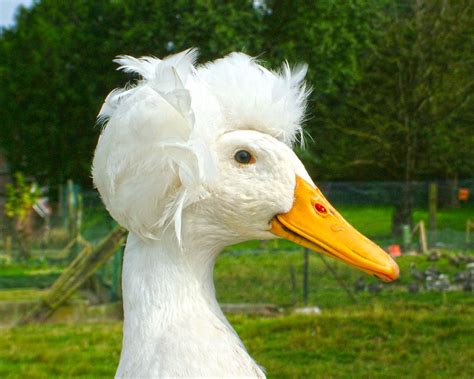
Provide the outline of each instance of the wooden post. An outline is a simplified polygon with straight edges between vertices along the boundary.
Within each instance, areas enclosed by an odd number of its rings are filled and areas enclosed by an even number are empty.
[[[309,250],[305,248],[304,251],[304,255],[303,276],[303,301],[304,305],[308,305],[308,294],[309,288],[308,290],[309,272]]]
[[[436,242],[436,218],[438,199],[438,188],[437,183],[432,182],[429,186],[429,224],[430,238],[432,243]]]
[[[67,193],[66,197],[67,211],[67,227],[69,234],[70,238],[75,236],[75,232],[74,228],[75,224],[75,208],[74,189],[74,185],[72,180],[68,178],[67,185]]]
[[[411,244],[411,239],[410,226],[406,224],[405,224],[403,225],[402,226],[402,233],[403,247],[404,251],[407,251],[409,248]]]
[[[428,251],[428,243],[426,234],[426,230],[425,225],[423,220],[422,219],[419,223],[420,235],[420,243],[421,249],[423,253],[427,253]]]
[[[35,308],[18,322],[20,325],[33,322],[43,322],[53,314],[65,301],[71,297],[74,292],[92,276],[94,272],[106,262],[119,248],[123,244],[127,231],[119,226],[106,237],[92,250],[90,246],[86,246],[63,272],[57,280],[53,284],[47,294]]]

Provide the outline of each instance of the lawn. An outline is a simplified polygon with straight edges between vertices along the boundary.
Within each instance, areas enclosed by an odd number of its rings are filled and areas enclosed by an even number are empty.
[[[214,275],[218,300],[223,303],[269,303],[282,306],[302,303],[304,254],[302,249],[295,249],[284,251],[273,248],[270,243],[266,251],[258,250],[230,250],[223,252],[217,261]],[[62,268],[58,266],[53,266],[16,263],[5,267],[0,267],[0,301],[31,300],[37,288],[44,288],[56,279]],[[432,267],[447,275],[452,279],[456,273],[465,269],[466,264],[454,265],[447,256],[435,261],[430,261],[424,256],[403,256],[397,259],[401,272],[399,280],[393,284],[382,284],[381,293],[375,294],[366,292],[357,294],[357,302],[365,302],[374,299],[396,300],[405,295],[407,286],[411,281],[411,265],[415,264],[420,272]],[[326,307],[337,307],[351,302],[351,300],[317,253],[309,253],[308,303]],[[325,258],[326,262],[336,274],[339,280],[353,293],[355,283],[360,277],[368,285],[381,282],[331,258]],[[428,303],[432,302],[441,303],[443,297],[438,293],[423,293],[413,294],[408,298],[417,302]],[[445,296],[456,296],[455,292]],[[294,282],[292,278],[292,270],[294,274]]]
[[[303,268],[304,255],[301,249],[288,252],[271,250],[266,252],[253,253],[231,252],[224,252],[217,261],[215,271],[215,280],[218,299],[224,303],[271,303],[281,305],[287,305],[295,301],[302,304]],[[400,278],[394,283],[385,284],[344,264],[329,258],[325,259],[326,263],[331,266],[340,281],[353,293],[356,280],[362,278],[367,285],[381,283],[381,292],[376,294],[367,292],[357,294],[356,298],[359,303],[381,299],[388,302],[395,301],[401,298],[409,301],[442,304],[443,296],[454,297],[458,295],[455,291],[444,295],[439,293],[423,292],[415,294],[406,294],[407,285],[412,282],[411,271],[412,263],[420,272],[430,268],[434,268],[447,275],[452,279],[456,273],[465,269],[465,263],[458,266],[449,261],[449,257],[444,257],[436,261],[430,261],[424,256],[403,256],[397,259],[400,269]],[[308,302],[325,308],[342,306],[352,301],[328,269],[317,253],[309,253],[309,259]],[[293,267],[295,280],[293,288],[291,277],[291,271]],[[460,301],[467,301],[470,297],[461,296]]]
[[[318,316],[290,315],[288,305],[302,306],[303,250],[286,241],[273,241],[265,243],[253,241],[230,247],[223,252],[216,263],[215,278],[217,295],[220,303],[272,303],[287,309],[283,316],[273,317],[228,316],[253,356],[266,369],[269,378],[360,378],[474,378],[474,346],[472,340],[474,333],[474,297],[472,292],[422,292],[414,294],[407,292],[407,285],[413,280],[410,273],[413,264],[422,272],[431,266],[452,278],[467,267],[465,262],[460,264],[450,260],[450,256],[459,255],[460,251],[453,251],[436,261],[430,261],[424,256],[403,256],[398,259],[402,277],[394,284],[384,284],[378,293],[368,292],[354,293],[354,284],[361,276],[367,286],[378,281],[330,258],[326,261],[355,298],[355,302],[343,289],[320,257],[312,252],[309,257],[309,290],[308,303],[321,306],[322,314]],[[97,324],[53,324],[0,329],[0,378],[36,378],[67,377],[99,378],[113,376],[119,358],[121,339],[121,322]],[[30,262],[11,262],[0,267],[0,301],[33,300],[44,293],[38,289],[48,287],[64,268],[63,262],[50,264],[44,259],[35,258]],[[362,215],[360,207],[347,207],[340,210],[359,230],[371,236],[387,236],[390,230],[391,209],[382,207],[365,209]],[[467,213],[454,217],[447,211],[439,215],[439,225],[462,231]],[[426,212],[415,212],[415,219],[426,219]]]
[[[341,205],[338,209],[343,216],[358,229],[363,233],[371,237],[385,237],[390,235],[391,231],[391,225],[394,208],[387,206],[383,206]],[[437,211],[437,227],[440,229],[448,229],[461,232],[465,230],[466,224],[466,220],[470,218],[474,218],[474,207],[464,205],[460,208],[442,209]],[[423,220],[427,226],[429,217],[427,209],[415,209],[413,217],[415,223],[421,220]]]
[[[48,288],[57,278],[63,270],[62,266],[46,264],[47,262],[35,259],[28,262],[12,262],[6,265],[0,266],[0,289],[5,289],[10,288],[14,289],[21,288]]]
[[[230,315],[230,319],[254,358],[265,367],[270,378],[307,378],[311,377],[340,378],[354,377],[385,378],[413,377],[418,378],[473,378],[474,346],[471,339],[474,334],[474,296],[468,292],[422,292],[415,294],[407,293],[405,286],[411,279],[409,273],[411,263],[415,263],[420,271],[432,266],[451,276],[465,267],[456,267],[446,257],[432,263],[423,256],[406,256],[398,259],[402,275],[397,285],[385,285],[379,294],[365,292],[356,294],[356,304],[344,293],[317,255],[310,254],[310,285],[309,302],[323,308],[320,316],[285,315],[271,318]],[[99,324],[55,324],[0,329],[0,378],[100,377],[112,377],[118,361],[121,339],[121,322]],[[218,298],[222,302],[265,302],[286,306],[293,300],[302,305],[301,290],[303,253],[297,252],[270,251],[262,253],[225,252],[218,260],[215,273]],[[360,274],[347,266],[330,261],[339,277],[352,289],[352,284]],[[0,291],[0,299],[8,301],[21,297],[32,299],[36,294],[30,290]],[[292,292],[289,270],[293,266],[296,274],[296,299]],[[20,267],[12,267],[8,273],[20,276]],[[374,279],[364,276],[366,284],[375,283]],[[32,267],[24,275],[39,269]]]
[[[472,339],[474,332],[474,308],[470,305],[449,302],[444,305],[429,305],[417,306],[398,301],[391,304],[376,303],[325,310],[318,316],[300,316],[290,315],[273,318],[242,316],[231,316],[230,320],[242,338],[252,356],[265,367],[269,378],[347,378],[351,377],[370,378],[472,378],[474,354]],[[77,377],[89,378],[112,377],[118,361],[121,341],[121,322],[89,324],[29,326],[0,330],[0,378],[32,378]]]

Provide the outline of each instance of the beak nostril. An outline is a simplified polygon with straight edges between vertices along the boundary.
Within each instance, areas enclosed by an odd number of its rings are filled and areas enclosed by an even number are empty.
[[[327,209],[323,205],[319,203],[315,203],[314,208],[315,206],[316,211],[318,211],[320,213],[325,214],[327,213]]]

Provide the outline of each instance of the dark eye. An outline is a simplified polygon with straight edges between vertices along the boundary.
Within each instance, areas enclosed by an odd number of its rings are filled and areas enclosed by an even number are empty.
[[[242,164],[247,164],[255,162],[255,160],[251,154],[248,151],[244,150],[240,150],[235,153],[234,157],[236,161]]]

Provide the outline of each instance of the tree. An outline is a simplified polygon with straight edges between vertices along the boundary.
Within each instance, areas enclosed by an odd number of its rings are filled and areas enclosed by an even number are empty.
[[[96,116],[108,92],[125,84],[124,76],[114,73],[116,66],[112,61],[119,54],[163,56],[193,46],[200,47],[204,60],[234,50],[243,50],[253,54],[260,50],[260,15],[255,11],[252,1],[197,1],[145,0],[140,2],[99,0],[70,1],[62,0],[42,0],[35,3],[31,9],[22,9],[17,18],[17,25],[11,29],[2,30],[0,37],[0,79],[2,86],[0,93],[0,144],[13,171],[24,171],[44,184],[57,185],[70,178],[90,187],[90,165],[100,129],[94,126]]]
[[[472,119],[472,74],[468,68],[472,57],[472,19],[471,0],[398,1],[356,0],[337,2],[322,0],[311,2],[283,0],[252,1],[166,0],[145,0],[138,2],[122,0],[85,0],[72,2],[64,0],[38,0],[31,9],[22,9],[15,27],[0,33],[0,78],[3,86],[0,92],[0,143],[13,170],[35,176],[41,183],[55,185],[70,178],[90,187],[89,169],[100,128],[94,127],[95,118],[106,95],[111,89],[124,85],[127,79],[123,75],[114,73],[115,65],[112,61],[118,54],[165,56],[192,46],[200,47],[202,62],[236,50],[258,55],[275,67],[283,60],[309,63],[308,79],[313,88],[306,128],[315,139],[302,154],[307,166],[318,179],[385,179],[410,181],[431,176],[455,178],[474,174],[471,125]]]
[[[306,131],[314,138],[307,138],[307,148],[299,152],[309,170],[319,179],[335,179],[344,170],[345,162],[339,159],[339,152],[336,146],[345,149],[343,142],[348,141],[332,128],[334,119],[339,117],[348,99],[347,95],[363,78],[363,62],[386,18],[387,1],[373,0],[351,0],[342,2],[322,1],[271,0],[266,2],[265,25],[264,59],[268,57],[275,65],[286,59],[290,62],[306,62],[309,67],[308,78],[313,90],[308,109],[309,118],[306,123]]]
[[[412,210],[411,188],[413,181],[430,176],[452,175],[461,171],[474,173],[464,166],[464,162],[474,160],[472,145],[473,137],[467,115],[472,115],[472,92],[474,85],[472,74],[473,51],[469,41],[472,41],[474,27],[470,0],[439,0],[431,1],[420,0],[404,8],[395,10],[386,31],[381,33],[369,57],[364,61],[363,78],[349,93],[345,103],[345,111],[330,125],[333,129],[350,137],[340,140],[344,147],[340,159],[349,162],[349,167],[363,167],[404,183],[394,217],[394,232],[399,233],[401,224],[411,224]],[[460,154],[462,159],[452,159]],[[340,160],[336,165],[344,167]]]
[[[46,0],[37,3],[30,9],[21,11],[17,19],[17,26],[10,30],[4,30],[0,40],[0,76],[3,86],[0,96],[0,142],[13,171],[20,170],[46,184],[62,183],[69,177],[85,179],[88,175],[91,154],[98,131],[94,126],[96,115],[100,107],[100,99],[105,93],[107,87],[113,87],[115,79],[111,60],[114,55],[107,43],[112,38],[107,31],[115,12],[103,2],[67,2]],[[105,70],[109,70],[109,75],[104,77]]]

